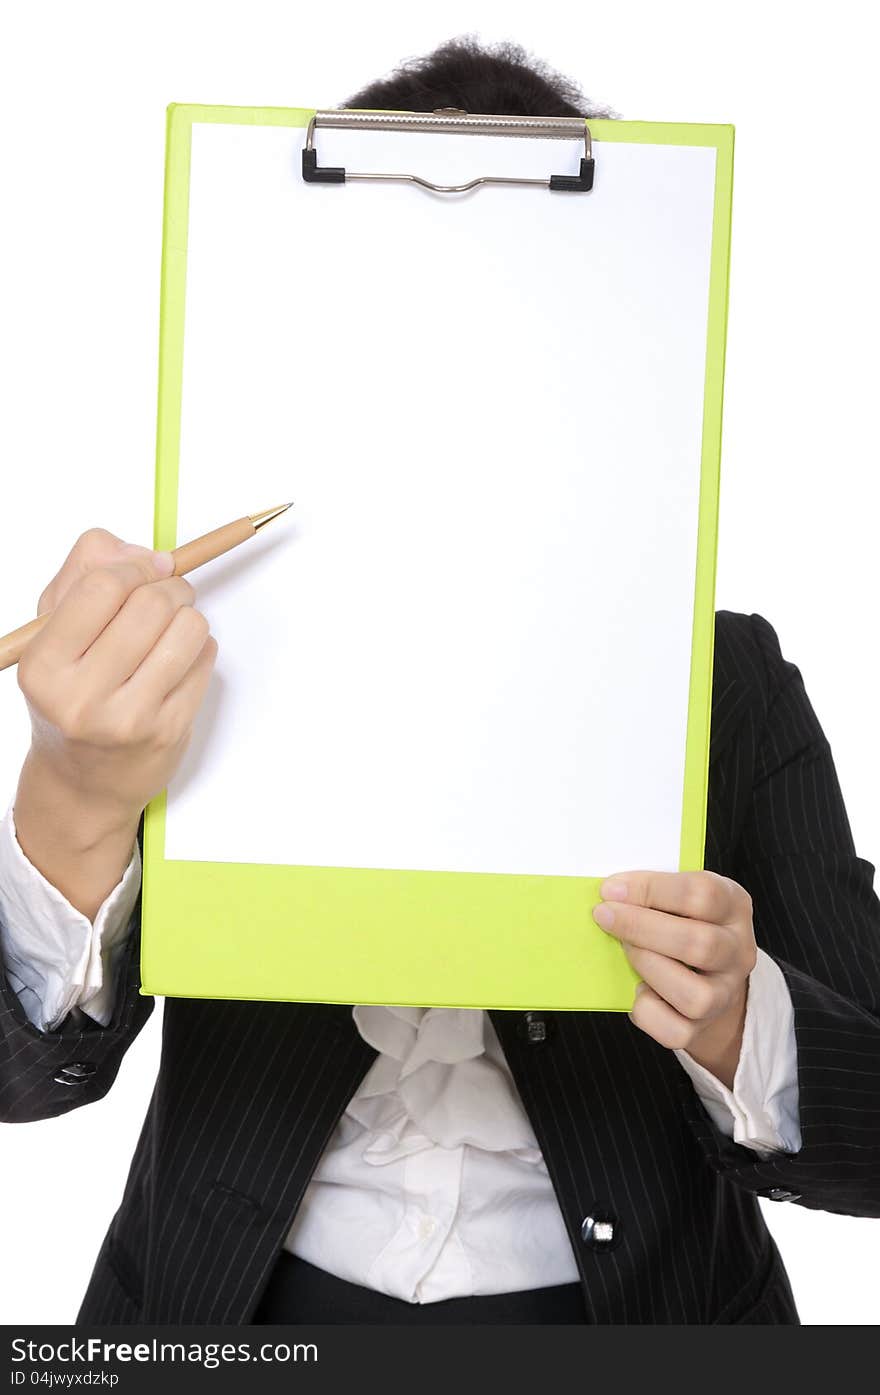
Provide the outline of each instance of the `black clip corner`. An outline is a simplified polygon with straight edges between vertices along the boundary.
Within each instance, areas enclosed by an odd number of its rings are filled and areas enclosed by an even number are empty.
[[[302,177],[305,182],[314,183],[345,183],[346,173],[344,167],[329,167],[319,168],[317,162],[317,151],[313,149],[303,149],[302,154]]]
[[[561,175],[550,177],[549,185],[550,191],[577,192],[586,192],[592,190],[594,178],[594,158],[582,157],[580,161],[580,173],[576,176]]]

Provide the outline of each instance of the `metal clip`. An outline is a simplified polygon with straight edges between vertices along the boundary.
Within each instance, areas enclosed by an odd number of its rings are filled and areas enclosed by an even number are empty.
[[[542,117],[469,114],[458,109],[439,109],[435,112],[370,112],[343,108],[315,112],[309,122],[302,157],[302,177],[308,183],[342,183],[352,180],[367,180],[409,182],[437,193],[463,193],[483,184],[534,186],[562,192],[586,192],[593,188],[594,163],[590,130],[584,119],[569,117]],[[440,185],[414,174],[353,172],[341,167],[319,167],[314,141],[315,130],[318,126],[351,129],[395,130],[530,136],[584,139],[584,152],[577,175],[556,175],[544,178],[481,176],[457,185]]]

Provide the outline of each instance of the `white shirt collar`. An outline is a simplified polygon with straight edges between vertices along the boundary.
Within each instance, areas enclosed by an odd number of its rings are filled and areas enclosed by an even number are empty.
[[[539,1162],[541,1155],[488,1015],[481,1010],[357,1005],[353,1009],[354,1021],[362,1037],[380,1053],[345,1112],[373,1133],[365,1148],[364,1159],[376,1163],[389,1162],[415,1151],[437,1145],[452,1149],[466,1144],[489,1151],[513,1151],[527,1161]]]

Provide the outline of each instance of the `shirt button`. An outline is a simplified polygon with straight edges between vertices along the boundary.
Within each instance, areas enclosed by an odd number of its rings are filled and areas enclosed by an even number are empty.
[[[421,1217],[419,1224],[419,1235],[421,1239],[426,1240],[430,1239],[433,1235],[437,1226],[436,1220],[431,1216]]]

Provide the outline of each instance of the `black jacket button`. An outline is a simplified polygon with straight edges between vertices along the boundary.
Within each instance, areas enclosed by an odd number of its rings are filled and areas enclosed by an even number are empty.
[[[93,1062],[73,1062],[61,1067],[54,1077],[55,1083],[71,1086],[85,1084],[90,1077],[97,1071],[97,1065]]]
[[[521,1037],[529,1044],[540,1044],[546,1042],[551,1034],[551,1021],[540,1012],[531,1011],[524,1014],[519,1030]]]
[[[801,1198],[801,1194],[781,1187],[774,1187],[758,1193],[767,1199],[777,1202],[796,1201]]]
[[[620,1238],[620,1224],[617,1217],[607,1208],[596,1205],[582,1223],[581,1230],[582,1239],[586,1247],[598,1253],[613,1249],[618,1243]]]

